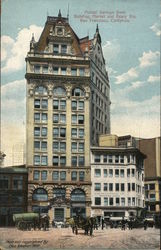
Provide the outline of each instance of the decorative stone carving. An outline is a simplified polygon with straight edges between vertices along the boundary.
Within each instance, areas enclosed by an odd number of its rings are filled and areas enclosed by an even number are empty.
[[[71,87],[72,89],[71,85],[67,85],[65,86],[66,88],[67,98],[69,99],[71,95]]]
[[[35,84],[31,84],[30,83],[28,92],[30,97],[31,97],[35,94],[34,93]]]
[[[53,94],[53,85],[49,84],[48,87],[48,97],[51,98],[52,98]]]

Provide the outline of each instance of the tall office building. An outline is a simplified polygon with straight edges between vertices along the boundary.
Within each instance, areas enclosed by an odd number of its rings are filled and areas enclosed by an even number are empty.
[[[71,27],[67,18],[62,17],[60,11],[57,17],[48,17],[41,35],[38,42],[35,42],[33,35],[30,45],[30,50],[27,55],[26,60],[27,102],[27,148],[26,153],[27,165],[29,173],[28,192],[28,210],[40,211],[49,211],[50,218],[56,221],[63,221],[68,217],[75,215],[78,212],[85,216],[89,216],[91,212],[91,181],[90,158],[90,144],[94,145],[98,143],[98,135],[101,133],[110,133],[110,114],[109,85],[108,76],[105,67],[105,61],[103,57],[101,45],[101,38],[97,27],[96,32],[92,41],[87,37],[79,39]]]

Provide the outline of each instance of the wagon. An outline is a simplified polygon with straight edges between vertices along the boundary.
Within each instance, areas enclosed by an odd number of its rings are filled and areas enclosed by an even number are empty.
[[[22,213],[20,214],[13,214],[13,220],[15,224],[16,227],[20,230],[29,230],[33,229],[35,230],[37,228],[41,229],[42,228],[46,230],[46,229],[49,225],[49,216],[47,215],[41,215],[37,213]]]

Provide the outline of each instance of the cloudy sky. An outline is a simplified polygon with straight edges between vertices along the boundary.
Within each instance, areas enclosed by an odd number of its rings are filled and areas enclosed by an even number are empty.
[[[29,48],[29,44],[33,32],[37,41],[45,24],[47,16],[57,16],[59,9],[61,9],[62,15],[66,17],[69,3],[69,23],[80,38],[88,34],[92,39],[98,22],[102,41],[102,45],[110,80],[111,90],[111,133],[121,135],[130,134],[134,136],[147,138],[159,136],[160,132],[160,58],[160,21],[161,17],[160,12],[160,0],[137,0],[133,1],[127,0],[93,0],[91,5],[91,0],[33,0],[2,0],[1,37],[1,123],[1,149],[7,154],[5,164],[10,166],[13,162],[13,155],[15,148],[19,145],[23,145],[25,141],[26,105],[25,94],[25,57]]]

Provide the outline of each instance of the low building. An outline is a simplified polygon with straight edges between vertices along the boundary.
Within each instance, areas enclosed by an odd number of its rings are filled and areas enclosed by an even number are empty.
[[[160,209],[161,203],[161,168],[160,147],[160,137],[156,138],[146,139],[140,139],[139,142],[138,146],[141,152],[145,154],[146,154],[147,158],[146,157],[144,165],[145,171],[145,205],[148,212],[153,214],[157,214],[159,215],[161,211]]]
[[[144,185],[143,181],[144,177],[143,163],[145,155],[140,152],[138,148],[131,146],[131,144],[125,146],[120,146],[118,136],[107,135],[105,136],[101,136],[99,142],[99,147],[91,147],[91,173],[92,187],[91,194],[92,204],[92,216],[97,216],[104,217],[108,216],[117,217],[126,217],[136,215],[138,210],[144,207]]]
[[[27,190],[28,174],[27,170],[24,164],[23,166],[11,167],[0,168],[0,226],[12,226],[13,224],[13,220],[12,218],[14,213],[19,213],[28,211],[27,210]]]

